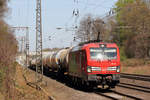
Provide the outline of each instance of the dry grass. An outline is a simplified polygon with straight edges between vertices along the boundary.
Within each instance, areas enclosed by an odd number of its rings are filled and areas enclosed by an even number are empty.
[[[23,72],[24,72],[22,68],[19,66],[17,66],[16,74],[17,72],[16,77],[16,90],[17,88],[16,99],[14,100],[48,100],[47,96],[41,91],[36,90],[36,89],[31,87],[27,85],[23,77]],[[32,80],[33,82],[34,77],[34,73],[28,72],[26,76],[28,77],[26,78],[30,78],[30,82]]]
[[[122,63],[122,68],[121,68],[123,73],[139,74],[146,75],[150,75],[150,59],[129,59],[123,62]]]
[[[150,59],[138,59],[132,58],[134,59],[128,59],[122,62],[121,61],[122,66],[127,66],[132,67],[130,66],[134,67],[138,66],[149,65],[150,63]]]

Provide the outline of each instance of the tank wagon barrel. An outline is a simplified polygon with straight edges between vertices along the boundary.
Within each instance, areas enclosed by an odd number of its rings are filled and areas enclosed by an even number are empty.
[[[56,51],[54,51],[48,54],[44,55],[43,56],[43,66],[50,69],[55,70],[63,69],[67,69],[68,65],[67,67],[68,63],[68,56],[70,48],[66,48],[68,49],[63,49]]]

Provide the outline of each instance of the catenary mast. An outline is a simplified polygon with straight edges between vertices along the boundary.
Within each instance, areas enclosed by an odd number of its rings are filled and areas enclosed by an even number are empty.
[[[36,81],[37,83],[42,81],[43,75],[43,69],[42,54],[42,21],[41,6],[41,0],[36,0]]]

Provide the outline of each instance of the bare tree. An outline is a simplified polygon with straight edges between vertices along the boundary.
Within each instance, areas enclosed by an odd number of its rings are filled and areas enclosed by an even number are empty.
[[[78,31],[76,33],[77,38],[80,39],[81,42],[83,42],[87,41],[100,39],[103,40],[103,37],[102,37],[105,32],[105,28],[104,21],[97,17],[98,18],[92,18],[92,16],[90,15],[85,16],[80,22],[80,25]]]
[[[116,20],[117,24],[114,36],[113,37],[114,42],[119,42],[120,46],[124,48],[124,51],[127,57],[131,58],[134,57],[143,58],[147,57],[147,54],[149,46],[148,44],[149,44],[148,38],[150,35],[150,10],[147,4],[141,0],[128,0],[126,1],[131,1],[133,2],[119,2],[118,1],[117,6],[118,4],[117,9],[120,9],[116,11]]]
[[[76,33],[77,37],[83,42],[85,41],[89,41],[90,40],[91,30],[91,23],[92,19],[91,15],[87,15],[89,16],[83,18],[80,23],[80,25],[78,31]]]
[[[92,23],[93,27],[92,26],[93,39],[104,41],[105,29],[105,24],[103,20],[98,17],[94,19]]]
[[[9,0],[0,0],[0,89],[1,95],[2,93],[5,97],[5,100],[15,100],[15,93],[14,95],[15,91],[14,81],[15,69],[15,65],[14,65],[16,53],[17,53],[17,42],[15,38],[12,33],[14,32],[10,31],[9,27],[5,22],[3,19],[6,11],[7,11],[7,1]]]
[[[5,12],[8,10],[7,6],[7,2],[10,0],[0,0],[0,17],[3,17]]]

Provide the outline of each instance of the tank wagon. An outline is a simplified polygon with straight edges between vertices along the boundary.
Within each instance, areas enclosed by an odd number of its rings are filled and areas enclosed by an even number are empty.
[[[63,49],[51,52],[52,53],[45,54],[44,52],[43,56],[43,60],[42,58],[43,62],[43,65],[45,70],[51,70],[57,72],[61,70],[62,72],[62,70],[65,71],[67,69],[68,65],[68,56],[70,49],[71,48],[66,48],[64,49]],[[33,66],[34,64],[35,66],[35,59],[34,59],[31,61]]]
[[[106,43],[98,42],[96,43],[90,43],[84,44],[69,48],[63,49],[53,52],[50,53],[44,56],[43,57],[43,64],[46,69],[52,69],[52,71],[56,71],[58,73],[66,73],[69,78],[70,79],[76,83],[84,85],[91,87],[96,87],[100,85],[104,88],[105,85],[110,86],[108,87],[113,88],[119,83],[120,79],[120,60],[119,49],[117,45],[113,43]],[[61,75],[57,77],[62,77],[62,74],[57,74],[59,75]]]
[[[68,64],[67,59],[67,55],[70,49],[69,48],[63,49],[59,50],[48,56],[49,57],[49,61],[47,57],[46,59],[47,61],[45,65],[44,63],[44,67],[46,64],[46,67],[48,63],[49,63],[48,67],[53,70],[57,71],[61,69],[62,70],[63,69],[67,69],[67,62]]]
[[[36,53],[32,54],[30,54],[30,66],[36,66],[36,57]],[[45,63],[45,57],[52,54],[54,52],[43,52],[43,56],[44,60],[43,58],[43,63]],[[38,64],[40,62],[38,61],[37,61]]]

